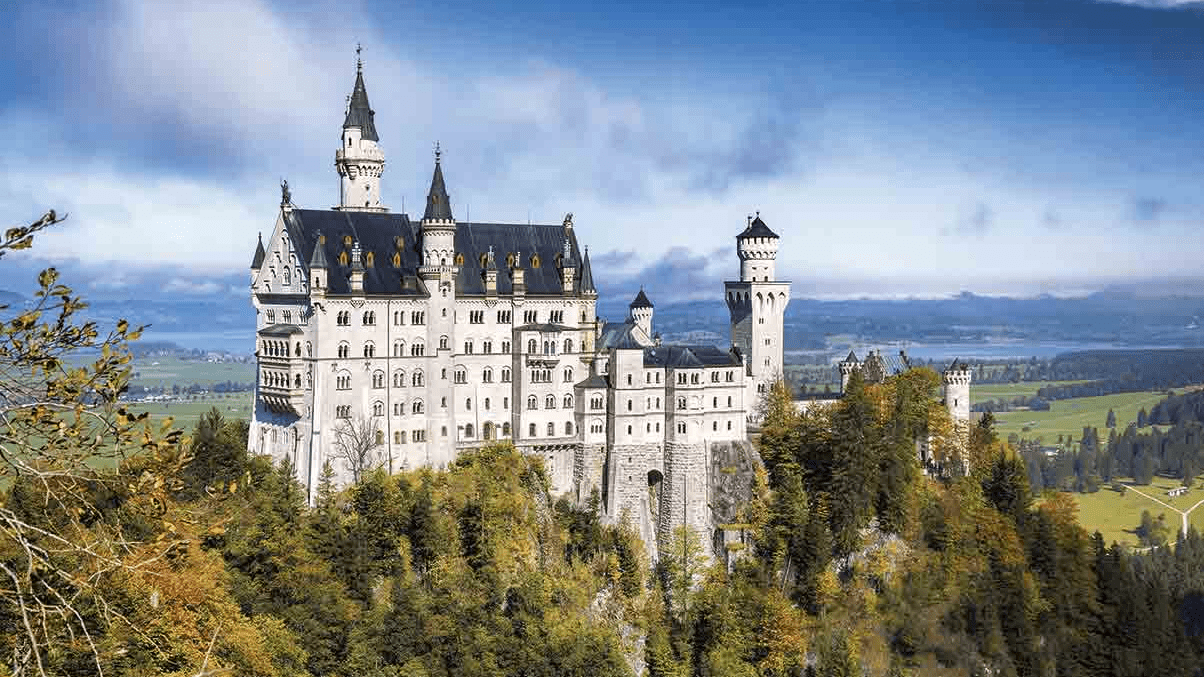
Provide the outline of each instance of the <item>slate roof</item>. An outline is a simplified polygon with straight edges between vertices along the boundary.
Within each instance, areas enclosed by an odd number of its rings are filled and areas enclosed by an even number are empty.
[[[910,363],[905,354],[901,353],[884,355],[879,351],[871,351],[861,364],[860,369],[866,381],[872,383],[880,383],[887,377],[900,374],[910,369]]]
[[[350,294],[347,278],[352,266],[340,264],[340,254],[345,251],[350,258],[351,248],[343,243],[348,235],[358,243],[364,254],[373,253],[373,265],[365,267],[364,292],[369,295],[428,296],[425,286],[417,276],[421,260],[418,237],[420,226],[405,214],[351,211],[294,209],[286,213],[285,222],[290,238],[303,260],[312,262],[319,256],[325,259],[328,270],[328,294]],[[457,223],[454,241],[456,252],[464,256],[457,280],[457,296],[485,296],[481,258],[491,245],[500,261],[497,272],[498,295],[510,295],[513,289],[510,269],[504,264],[508,255],[518,253],[522,256],[527,296],[563,296],[563,285],[557,261],[562,254],[566,231],[561,224],[549,225],[486,223]],[[570,250],[576,259],[578,250],[575,232],[568,231]],[[319,233],[326,239],[321,254],[315,252]],[[533,254],[541,259],[539,268],[532,265]],[[392,264],[395,252],[400,255],[399,267]],[[581,292],[581,280],[576,280],[574,292]],[[410,285],[403,285],[403,276],[410,278]]]
[[[559,324],[543,323],[537,324],[528,324],[517,327],[517,330],[522,331],[556,332],[571,331],[577,331],[575,328]]]
[[[644,367],[700,368],[705,367],[734,366],[742,366],[742,360],[732,352],[708,345],[663,345],[656,347],[649,347],[644,349]]]
[[[854,363],[858,362],[858,358],[853,350],[850,350],[849,355],[845,358],[844,362],[849,363]]]
[[[630,308],[653,308],[653,305],[645,294],[644,290],[641,288],[637,295],[629,305]]]
[[[738,235],[738,239],[749,238],[776,238],[780,237],[770,229],[759,216],[759,215]]]
[[[357,75],[344,124],[344,128],[351,127],[358,127],[361,131],[361,138],[378,142],[379,138],[374,123],[374,112],[370,107],[362,73],[362,67],[357,65]]]
[[[449,197],[445,185],[441,164],[437,159],[427,200],[423,220],[453,220]]]
[[[574,388],[606,388],[610,386],[607,377],[598,374],[594,374],[579,383],[575,384]]]
[[[633,322],[615,323],[604,323],[601,335],[596,343],[599,349],[642,349],[646,347],[631,334],[636,327]]]
[[[291,324],[277,323],[263,328],[257,333],[267,336],[286,336],[303,333],[303,329],[296,325]]]
[[[254,252],[253,260],[251,264],[251,269],[257,270],[261,267],[266,256],[265,248],[264,248],[262,240],[262,235],[260,232],[255,254]]]

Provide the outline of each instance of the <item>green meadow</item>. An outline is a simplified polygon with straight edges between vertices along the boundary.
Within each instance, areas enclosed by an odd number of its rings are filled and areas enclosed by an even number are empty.
[[[1083,428],[1088,426],[1100,428],[1100,439],[1107,440],[1105,425],[1108,410],[1113,409],[1116,415],[1118,429],[1122,429],[1130,422],[1136,420],[1138,411],[1144,407],[1147,411],[1166,396],[1164,391],[1152,392],[1128,393],[1052,401],[1050,411],[1017,411],[996,413],[996,430],[1002,438],[1014,433],[1029,439],[1042,438],[1045,443],[1052,444],[1056,442],[1059,435],[1068,435],[1076,441],[1081,438]]]
[[[1172,534],[1177,534],[1181,526],[1181,516],[1157,502],[1138,494],[1138,491],[1181,510],[1186,510],[1204,499],[1204,488],[1198,484],[1181,496],[1173,498],[1167,496],[1167,490],[1182,486],[1179,479],[1158,476],[1147,486],[1135,485],[1123,495],[1107,486],[1094,493],[1072,494],[1078,505],[1079,522],[1089,532],[1100,531],[1107,544],[1114,542],[1136,546],[1140,543],[1135,533],[1143,511],[1148,510],[1155,517],[1162,513]],[[1204,533],[1204,505],[1190,513],[1189,524]],[[1123,482],[1129,484],[1131,479]]]

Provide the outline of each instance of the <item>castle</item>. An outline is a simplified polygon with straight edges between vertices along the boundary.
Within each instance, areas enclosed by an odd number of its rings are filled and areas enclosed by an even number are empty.
[[[497,440],[511,440],[522,452],[542,456],[554,492],[582,504],[596,495],[607,520],[632,519],[652,553],[682,524],[694,529],[705,543],[713,540],[722,521],[716,469],[753,454],[746,437],[755,398],[782,372],[783,317],[791,285],[774,277],[779,238],[758,215],[737,235],[740,279],[725,283],[725,298],[731,314],[732,347],[663,344],[653,329],[654,306],[641,289],[623,322],[602,322],[596,314],[598,296],[588,255],[570,214],[558,225],[459,222],[454,214],[438,149],[422,219],[389,211],[380,201],[385,162],[359,62],[335,160],[340,186],[339,206],[317,210],[296,208],[284,183],[279,213],[269,238],[258,243],[251,267],[251,299],[257,314],[257,384],[248,451],[291,461],[311,500],[325,462],[346,482],[355,466],[400,469],[447,466],[461,451]]]

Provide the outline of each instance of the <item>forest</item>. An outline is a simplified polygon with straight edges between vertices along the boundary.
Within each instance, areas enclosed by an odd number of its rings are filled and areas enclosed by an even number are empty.
[[[355,485],[335,488],[330,467],[310,503],[287,463],[246,455],[247,424],[211,411],[189,432],[126,410],[120,402],[130,377],[130,346],[142,329],[123,321],[106,331],[78,315],[86,304],[49,269],[39,277],[35,304],[4,315],[0,331],[0,362],[5,374],[0,431],[0,675],[477,676],[647,675],[651,677],[926,675],[1195,675],[1204,653],[1204,541],[1192,530],[1173,546],[1135,554],[1081,528],[1070,493],[1035,500],[1024,460],[996,436],[989,416],[968,431],[954,426],[936,398],[939,375],[917,368],[873,386],[852,378],[845,398],[832,408],[797,414],[782,383],[767,396],[758,447],[764,466],[742,518],[748,544],[727,567],[694,532],[680,529],[654,564],[629,526],[601,522],[596,498],[576,506],[551,494],[541,460],[502,443],[463,453],[449,469],[364,474]],[[39,222],[7,231],[0,253],[27,246],[33,234],[57,221],[52,212]],[[920,466],[915,441],[930,438],[931,463]],[[96,357],[82,366],[65,366],[83,348]]]

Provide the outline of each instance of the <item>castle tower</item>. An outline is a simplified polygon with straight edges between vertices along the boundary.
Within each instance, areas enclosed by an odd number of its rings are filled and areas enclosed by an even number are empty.
[[[641,288],[637,295],[629,305],[629,318],[639,329],[642,333],[641,337],[645,345],[651,345],[653,341],[652,328],[652,320],[654,308],[641,286]]]
[[[430,295],[426,320],[429,346],[434,348],[428,354],[428,370],[431,375],[428,385],[428,394],[432,402],[429,412],[428,450],[430,463],[437,467],[445,467],[454,460],[456,428],[452,407],[443,407],[442,402],[453,402],[452,381],[446,375],[453,371],[453,347],[457,345],[455,326],[456,281],[459,268],[456,264],[457,253],[455,246],[456,224],[453,216],[441,166],[441,151],[436,144],[434,171],[423,217],[420,224],[420,246],[422,261],[418,271]]]
[[[842,362],[838,363],[838,367],[840,376],[840,394],[846,392],[849,380],[853,372],[860,367],[860,363],[854,351],[851,350],[848,356]]]
[[[750,397],[745,401],[751,403],[762,393],[766,392],[770,383],[780,377],[783,372],[784,313],[790,298],[790,282],[776,280],[776,260],[779,238],[760,217],[758,212],[755,218],[750,216],[746,227],[737,237],[737,252],[740,259],[740,280],[725,282],[726,299],[731,317],[731,341],[745,359]]]
[[[967,425],[970,418],[970,392],[971,372],[968,365],[956,359],[942,374],[945,399],[945,403],[951,418],[958,425]]]
[[[380,178],[383,172],[385,161],[383,153],[377,144],[379,140],[374,122],[374,112],[370,107],[362,73],[362,61],[357,58],[357,75],[343,127],[340,148],[336,152],[335,163],[340,179],[340,210],[382,212],[387,211],[380,201]]]

